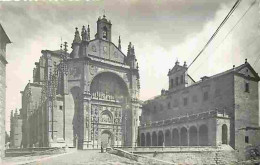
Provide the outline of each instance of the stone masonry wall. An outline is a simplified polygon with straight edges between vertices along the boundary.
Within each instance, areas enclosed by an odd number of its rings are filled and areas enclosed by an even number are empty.
[[[0,62],[0,143],[1,155],[0,157],[4,157],[5,141],[5,107],[6,101],[5,103],[6,95],[6,68],[5,64],[1,61]]]

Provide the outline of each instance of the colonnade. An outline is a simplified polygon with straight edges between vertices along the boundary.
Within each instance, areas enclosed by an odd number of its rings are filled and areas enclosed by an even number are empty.
[[[154,131],[149,132],[149,131],[141,133],[140,140],[140,145],[143,146],[206,146],[210,145],[209,139],[209,135],[208,126],[204,124],[197,127],[195,126],[190,126],[188,129],[187,127],[175,128],[170,129],[170,128],[164,130]],[[223,144],[227,144],[227,125],[223,123],[222,128],[222,142]]]

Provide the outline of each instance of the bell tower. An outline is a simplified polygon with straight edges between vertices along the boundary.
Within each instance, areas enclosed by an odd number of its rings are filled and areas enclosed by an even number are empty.
[[[109,19],[109,21],[107,20],[105,15],[104,14],[102,20],[99,16],[97,23],[97,33],[96,38],[102,39],[104,40],[111,41],[111,35],[112,37],[111,31],[112,25],[110,21]]]

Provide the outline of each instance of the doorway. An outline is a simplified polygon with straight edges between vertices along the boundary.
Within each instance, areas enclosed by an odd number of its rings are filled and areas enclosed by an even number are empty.
[[[113,137],[111,132],[107,130],[106,130],[102,132],[101,137],[101,144],[103,148],[111,147],[113,144]]]

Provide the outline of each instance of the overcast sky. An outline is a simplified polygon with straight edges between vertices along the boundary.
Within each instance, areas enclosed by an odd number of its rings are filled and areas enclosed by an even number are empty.
[[[141,83],[141,88],[140,99],[145,100],[159,94],[162,88],[168,89],[168,83],[167,74],[169,69],[173,67],[177,58],[182,65],[185,60],[189,65],[211,36],[232,7],[236,0],[155,0],[151,1],[147,0],[137,1],[116,0],[108,1],[97,0],[93,1],[65,2],[0,2],[0,22],[4,28],[9,37],[12,42],[7,48],[7,79],[6,126],[9,131],[9,125],[10,111],[16,108],[21,108],[21,92],[32,77],[34,65],[41,55],[41,50],[47,49],[52,50],[58,50],[61,42],[61,38],[71,44],[74,36],[75,26],[81,29],[82,25],[90,24],[91,38],[92,40],[96,32],[96,22],[98,17],[103,15],[103,9],[107,17],[112,23],[112,40],[117,46],[119,34],[121,36],[123,53],[127,53],[127,44],[130,42],[135,46],[135,50],[140,69]],[[255,66],[253,65],[260,54],[259,19],[259,0],[249,9],[250,5],[256,0],[242,0],[239,6],[224,26],[215,39],[189,70],[189,74],[197,81],[204,75],[210,76],[223,71],[242,64],[246,57],[256,71],[260,72],[260,60]],[[243,14],[248,10],[247,15]],[[244,17],[237,23],[242,16]]]

